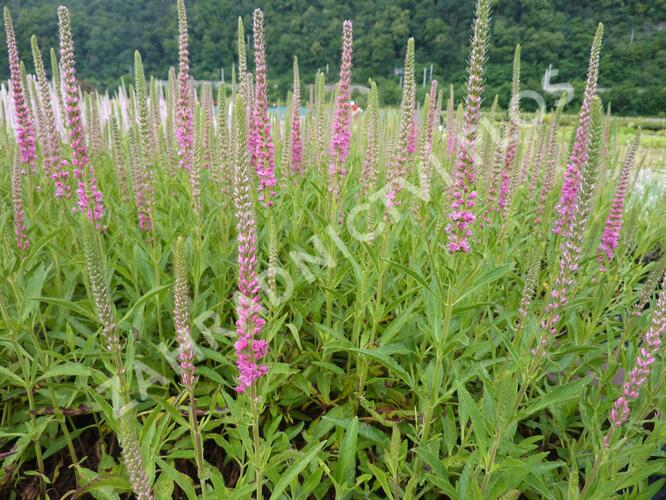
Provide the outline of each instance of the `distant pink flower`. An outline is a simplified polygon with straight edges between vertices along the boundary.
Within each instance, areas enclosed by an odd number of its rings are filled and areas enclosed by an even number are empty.
[[[22,167],[19,163],[18,158],[15,158],[11,166],[12,196],[14,219],[15,238],[17,246],[20,250],[28,250],[30,247],[30,241],[27,235],[27,231],[25,223],[25,215],[23,201],[23,186],[22,182],[23,176]]]
[[[543,175],[543,179],[536,211],[535,224],[541,224],[543,213],[548,196],[552,190],[558,158],[558,143],[557,141],[559,126],[560,109],[558,108],[553,117],[545,144],[546,152],[545,167]]]
[[[140,140],[135,130],[130,130],[130,138],[129,142],[130,154],[130,162],[133,186],[139,228],[143,231],[150,231],[153,227],[151,212],[152,188],[148,169],[142,159]]]
[[[189,302],[189,290],[187,278],[187,267],[184,250],[184,242],[181,236],[176,241],[174,248],[174,304],[173,315],[179,349],[178,359],[180,362],[182,384],[192,392],[195,380],[194,353],[193,343],[190,332],[190,316],[188,308]]]
[[[511,99],[509,109],[509,121],[507,134],[506,138],[507,140],[504,159],[504,167],[501,174],[501,183],[498,202],[499,210],[502,216],[506,217],[510,209],[511,197],[511,187],[512,178],[514,173],[517,149],[519,141],[520,83],[520,63],[521,47],[519,43],[515,49],[513,68],[512,91]]]
[[[653,314],[650,327],[644,335],[635,360],[633,368],[625,378],[622,395],[615,401],[610,412],[611,429],[605,440],[605,445],[608,446],[611,433],[627,421],[630,415],[630,403],[640,396],[641,389],[649,379],[651,372],[651,368],[661,348],[662,342],[662,336],[666,331],[666,275],[662,275],[662,289]]]
[[[234,201],[237,225],[238,284],[236,333],[238,337],[235,343],[235,349],[239,374],[237,390],[240,394],[253,384],[255,380],[267,372],[266,365],[256,363],[266,355],[268,348],[267,341],[257,338],[266,322],[261,316],[261,303],[257,273],[258,262],[257,257],[256,220],[252,193],[254,188],[249,169],[245,114],[245,107],[242,96],[238,95],[234,104],[234,128],[236,133],[234,151]]]
[[[564,177],[564,181],[559,202],[556,208],[559,216],[554,225],[553,232],[559,234],[565,231],[570,222],[575,205],[580,183],[582,169],[588,159],[589,149],[589,133],[591,104],[596,92],[599,69],[599,59],[603,34],[603,25],[599,24],[591,49],[585,90],[579,117],[579,121],[572,153]]]
[[[409,130],[407,148],[407,153],[411,155],[415,153],[416,149],[417,128],[416,123],[415,117],[413,115],[411,122],[409,126]]]
[[[193,112],[191,104],[191,96],[189,66],[188,37],[188,27],[185,6],[183,0],[178,0],[179,59],[178,92],[178,96],[176,110],[176,127],[175,134],[179,146],[178,150],[179,166],[189,171],[192,169],[194,158],[194,135]]]
[[[476,6],[476,12],[473,30],[471,53],[468,70],[467,93],[465,101],[464,128],[457,144],[457,156],[454,171],[451,208],[448,215],[449,223],[445,229],[448,236],[448,250],[453,253],[462,252],[468,253],[471,249],[470,240],[472,234],[471,226],[476,221],[476,215],[471,211],[476,203],[474,152],[477,136],[482,96],[484,84],[483,79],[484,67],[487,49],[487,40],[490,23],[491,2],[487,0],[478,0]]]
[[[454,92],[454,88],[452,84],[450,85],[449,98],[447,108],[447,123],[446,125],[448,141],[448,153],[450,157],[453,157],[456,149],[456,135],[454,119],[455,111]]]
[[[63,96],[66,110],[66,118],[69,130],[74,176],[78,183],[76,191],[78,196],[77,205],[81,213],[85,213],[91,221],[99,221],[104,215],[103,197],[97,186],[94,168],[90,161],[84,132],[79,99],[79,88],[76,73],[74,53],[74,46],[71,31],[69,12],[66,7],[60,6],[58,10],[60,33],[60,54],[64,92]]]
[[[4,17],[12,93],[13,102],[17,120],[17,140],[19,148],[21,164],[28,165],[34,173],[37,156],[36,153],[36,143],[35,130],[30,113],[29,105],[25,97],[22,80],[20,61],[10,12],[8,7],[4,7]]]
[[[498,206],[501,213],[505,213],[508,209],[508,204],[511,180],[511,162],[514,160],[505,157],[504,162],[504,167],[501,173],[501,180],[499,192]],[[513,155],[510,152],[509,155]]]
[[[368,95],[367,116],[367,142],[365,156],[360,179],[361,185],[361,191],[364,199],[375,188],[377,179],[377,168],[379,160],[379,127],[378,118],[379,110],[377,88],[376,82],[372,81],[370,91]]]
[[[404,79],[400,115],[400,124],[399,133],[393,156],[387,174],[388,186],[385,203],[387,207],[399,206],[401,201],[396,198],[402,189],[401,180],[405,177],[411,154],[415,151],[416,143],[416,127],[414,118],[415,104],[415,92],[416,88],[414,72],[414,38],[408,38],[404,69]]]
[[[254,164],[259,180],[259,199],[269,207],[273,205],[272,199],[276,194],[275,189],[277,182],[275,171],[274,146],[271,134],[271,125],[268,113],[267,78],[267,72],[265,56],[264,25],[264,13],[259,9],[255,9],[253,15],[253,28],[255,59],[255,92],[253,122],[251,132],[254,136],[252,143]]]
[[[552,287],[545,309],[545,315],[541,323],[542,333],[538,347],[533,350],[533,355],[542,356],[546,354],[546,348],[551,338],[556,337],[562,308],[568,303],[568,294],[574,283],[574,279],[580,263],[585,238],[585,234],[592,209],[592,202],[597,180],[602,143],[602,120],[603,116],[599,98],[594,98],[591,105],[590,122],[590,140],[589,157],[583,166],[581,173],[581,179],[570,223],[567,228],[560,243],[561,252],[558,275]]]
[[[430,97],[430,107],[429,114],[427,118],[427,148],[429,152],[432,148],[433,138],[433,129],[435,126],[439,126],[439,116],[436,104],[437,100],[437,94],[438,80],[431,80]]]
[[[44,122],[43,131],[44,139],[42,144],[45,170],[54,182],[55,188],[55,197],[71,196],[71,189],[68,182],[69,174],[67,161],[61,158],[60,151],[60,139],[56,123],[53,107],[53,102],[43,62],[42,55],[37,42],[37,38],[33,35],[32,40],[33,58],[39,86],[39,94]]]
[[[254,158],[256,146],[255,145],[256,140],[255,125],[253,118],[254,114],[254,106],[255,102],[253,73],[245,72],[245,93],[240,92],[245,100],[246,112],[246,117],[248,129],[247,143],[249,152],[252,160],[252,164],[254,165]]]
[[[302,173],[302,148],[301,125],[301,116],[300,118],[301,105],[300,82],[298,66],[298,59],[294,57],[294,64],[293,101],[291,115],[290,148],[290,164],[292,173]]]
[[[527,147],[523,155],[518,177],[518,185],[523,186],[528,179],[528,176],[531,172],[536,160],[533,156],[533,150],[537,150],[535,154],[538,156],[539,150],[538,152],[540,137],[537,127],[534,127],[531,132],[527,145]],[[534,184],[529,184],[530,191]]]
[[[637,136],[630,146],[624,165],[620,173],[615,194],[610,212],[606,222],[600,245],[598,249],[600,253],[598,259],[602,266],[602,271],[605,271],[605,263],[611,260],[615,250],[618,246],[619,238],[623,223],[623,215],[625,200],[627,192],[629,177],[635,161],[639,138]]]
[[[337,200],[340,193],[342,179],[347,173],[345,164],[349,151],[351,136],[351,95],[350,91],[351,85],[352,50],[352,22],[346,19],[343,23],[343,39],[340,72],[340,79],[338,83],[334,123],[333,121],[329,168],[328,169],[329,182],[328,189]]]
[[[500,145],[504,143],[504,139],[507,131],[507,126],[504,122],[500,127],[498,136],[495,142],[492,146],[494,149],[494,158],[489,154],[488,160],[492,162],[492,169],[490,173],[490,180],[488,184],[487,197],[487,212],[484,218],[486,223],[491,223],[491,212],[499,210],[498,190],[498,185],[502,186],[504,179],[502,175],[505,165],[504,155]],[[494,141],[490,136],[489,141]]]

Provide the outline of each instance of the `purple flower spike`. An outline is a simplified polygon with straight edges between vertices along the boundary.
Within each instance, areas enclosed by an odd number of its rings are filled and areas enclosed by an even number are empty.
[[[179,146],[178,150],[179,166],[187,170],[191,170],[194,159],[194,134],[193,113],[191,104],[190,93],[189,55],[188,48],[188,27],[184,0],[178,0],[177,7],[178,8],[179,54],[178,96],[176,114],[176,127],[175,134]]]
[[[339,198],[342,180],[347,173],[345,164],[349,151],[351,136],[351,96],[350,92],[351,82],[352,52],[352,22],[346,19],[343,23],[343,40],[340,73],[340,79],[338,84],[335,113],[335,119],[333,124],[329,165],[328,169],[329,183],[328,189],[333,195],[335,199]]]
[[[614,252],[618,246],[620,234],[623,223],[623,215],[625,200],[627,192],[629,177],[635,161],[640,138],[637,134],[629,149],[626,159],[618,180],[616,191],[611,208],[600,243],[598,260],[602,265],[602,271],[605,271],[605,264],[613,258]]]
[[[267,341],[255,338],[260,334],[265,322],[261,315],[261,303],[257,273],[258,260],[257,256],[256,221],[253,198],[254,186],[249,168],[245,114],[245,105],[241,95],[237,95],[234,104],[234,129],[236,134],[234,149],[234,201],[237,224],[238,283],[236,332],[238,336],[234,346],[237,358],[237,365],[239,372],[237,391],[242,394],[261,376],[268,372],[266,365],[256,363],[266,356],[268,346]]]
[[[448,236],[448,250],[452,253],[463,252],[468,253],[471,249],[470,239],[472,235],[471,227],[476,220],[476,216],[472,210],[476,203],[474,152],[477,137],[482,95],[484,85],[483,75],[487,49],[487,41],[490,23],[491,0],[478,0],[476,6],[476,12],[473,30],[471,54],[468,70],[467,93],[465,101],[464,123],[462,132],[457,142],[457,153],[452,190],[452,200],[449,216],[450,221],[445,230]]]
[[[252,143],[253,160],[259,180],[259,198],[266,206],[270,207],[274,204],[272,199],[276,194],[275,188],[277,183],[275,172],[274,147],[271,131],[271,125],[268,113],[267,78],[267,71],[265,55],[264,26],[264,13],[259,9],[255,9],[253,16],[253,28],[255,59],[255,95],[253,111],[253,120],[252,132],[254,136]]]
[[[294,75],[293,90],[292,118],[290,136],[290,144],[291,150],[290,155],[291,169],[292,173],[302,173],[302,145],[300,112],[301,108],[300,83],[298,61],[295,56],[293,71]]]
[[[653,314],[650,327],[644,335],[632,369],[625,378],[622,395],[615,401],[610,412],[611,429],[605,440],[605,445],[608,446],[611,433],[627,421],[630,415],[630,403],[638,399],[642,388],[649,379],[652,365],[661,348],[662,336],[666,331],[666,273],[662,277],[662,286],[660,295]]]
[[[70,142],[72,150],[72,164],[77,185],[77,205],[81,213],[85,213],[90,220],[97,222],[103,217],[104,213],[103,197],[97,186],[94,168],[90,161],[83,127],[83,123],[79,101],[79,88],[76,73],[74,50],[69,13],[66,7],[60,6],[58,10],[60,33],[60,56],[61,62],[67,125],[69,129]]]
[[[21,163],[29,166],[32,171],[34,171],[37,157],[36,152],[36,143],[35,130],[30,113],[29,105],[25,97],[22,81],[21,70],[21,66],[11,16],[9,9],[5,6],[4,11],[4,18],[10,71],[10,75],[12,94],[17,121],[17,140],[19,148]]]
[[[554,233],[561,234],[565,231],[570,223],[575,206],[583,168],[588,159],[589,151],[589,136],[591,105],[596,92],[599,69],[599,61],[603,32],[603,25],[599,23],[593,42],[590,55],[585,91],[579,117],[579,123],[576,132],[576,136],[571,156],[565,172],[563,185],[560,199],[556,209],[559,214],[553,228]]]

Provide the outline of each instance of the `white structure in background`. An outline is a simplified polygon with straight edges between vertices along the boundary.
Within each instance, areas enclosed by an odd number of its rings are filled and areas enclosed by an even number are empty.
[[[666,193],[666,167],[661,170],[649,168],[641,169],[638,173],[635,185],[631,195],[632,202],[639,203],[644,207],[653,208]]]
[[[566,93],[567,97],[564,105],[565,105],[572,101],[574,97],[574,87],[569,83],[561,83],[555,84],[551,83],[551,78],[556,77],[559,73],[558,69],[553,69],[552,64],[545,71],[542,81],[542,87],[544,91],[549,94],[559,94]]]

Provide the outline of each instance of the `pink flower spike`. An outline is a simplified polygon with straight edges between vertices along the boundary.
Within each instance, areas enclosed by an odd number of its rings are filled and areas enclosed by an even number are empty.
[[[60,139],[57,128],[51,95],[40,49],[35,34],[31,39],[33,58],[38,81],[38,89],[44,123],[42,127],[44,136],[42,146],[44,158],[44,166],[45,172],[53,180],[55,188],[55,196],[59,198],[70,194],[71,190],[68,181],[69,173],[67,169],[67,162],[60,157]]]
[[[259,284],[257,276],[257,260],[256,219],[252,193],[255,188],[249,168],[245,112],[246,106],[240,93],[236,98],[233,109],[234,117],[235,142],[233,159],[234,163],[234,183],[233,192],[237,229],[238,292],[236,296],[237,319],[236,324],[237,341],[234,346],[237,358],[237,365],[239,372],[237,391],[242,393],[253,384],[255,380],[267,372],[267,366],[256,363],[266,356],[268,348],[267,342],[256,338],[261,332],[265,322],[261,315],[261,300],[259,294]]]
[[[605,441],[607,447],[611,433],[629,419],[630,413],[630,403],[640,396],[641,390],[651,375],[651,368],[661,347],[662,336],[666,331],[666,273],[662,277],[661,292],[656,304],[649,329],[643,336],[639,350],[635,360],[633,369],[626,375],[623,387],[623,393],[614,403],[610,411],[609,418],[611,423],[611,427]]]
[[[590,117],[592,100],[596,93],[599,70],[599,61],[604,28],[600,22],[597,29],[591,49],[585,91],[579,117],[579,121],[574,144],[570,159],[565,172],[561,196],[556,209],[558,216],[553,228],[553,233],[560,234],[567,230],[572,217],[579,189],[583,167],[588,162],[589,148],[589,137]]]
[[[399,206],[401,201],[397,199],[403,185],[400,180],[405,177],[410,157],[415,150],[416,134],[416,127],[414,118],[416,86],[414,72],[415,51],[413,38],[408,38],[404,68],[404,79],[400,115],[400,127],[394,154],[387,173],[389,186],[385,202],[387,207]]]
[[[605,264],[613,258],[614,252],[618,248],[619,239],[623,223],[623,215],[625,200],[627,192],[629,177],[634,164],[640,139],[639,134],[637,134],[628,151],[624,165],[620,173],[615,194],[610,212],[606,221],[604,230],[598,250],[599,254],[598,259],[601,264],[601,270],[605,271]]]
[[[190,316],[188,308],[189,302],[189,290],[187,278],[187,267],[184,248],[184,241],[182,237],[178,237],[175,243],[174,250],[174,304],[173,315],[179,349],[178,359],[180,362],[182,384],[191,392],[193,391],[195,379],[194,354],[193,344],[190,332]]]
[[[19,57],[11,15],[9,9],[5,5],[4,10],[4,17],[10,74],[10,80],[12,92],[12,96],[17,122],[17,140],[19,148],[21,163],[30,167],[31,173],[35,171],[37,159],[35,129],[31,117],[30,108],[25,96],[22,83],[21,64]]]
[[[255,92],[251,133],[253,137],[251,142],[252,146],[253,163],[259,178],[259,199],[268,207],[273,205],[272,199],[276,194],[277,179],[275,173],[274,146],[271,131],[271,125],[268,113],[267,78],[267,71],[265,55],[264,24],[264,14],[259,8],[253,12],[253,28],[255,59]]]
[[[104,214],[103,197],[97,186],[94,168],[90,161],[84,132],[83,123],[79,101],[79,88],[76,73],[74,50],[69,13],[67,7],[59,6],[58,11],[60,34],[60,56],[61,62],[67,125],[69,129],[70,143],[72,150],[72,163],[77,184],[78,206],[81,213],[85,213],[91,221],[100,221]]]
[[[329,165],[328,169],[329,183],[328,188],[336,200],[340,194],[342,180],[346,175],[345,163],[348,155],[351,137],[351,95],[350,91],[351,83],[352,51],[352,22],[346,19],[343,23],[343,40],[340,73],[340,79],[338,83],[335,112],[335,117],[332,129],[332,134]]]
[[[487,48],[487,41],[490,24],[491,0],[477,0],[473,30],[471,51],[468,70],[467,93],[465,101],[464,123],[461,135],[457,142],[457,155],[455,163],[453,185],[459,196],[453,196],[452,206],[466,206],[469,194],[474,192],[475,177],[474,153],[477,137],[482,95],[484,86],[483,77]],[[476,218],[471,211],[466,211],[463,224],[449,225],[447,231],[449,242],[455,243],[449,246],[449,250],[453,253],[460,251],[468,252],[472,249],[468,239],[472,235],[471,226]]]
[[[439,127],[439,117],[436,104],[437,98],[437,94],[438,80],[432,80],[431,85],[429,97],[430,101],[430,106],[429,113],[427,119],[427,152],[431,151],[432,147],[433,139],[433,131],[434,127]]]
[[[302,173],[302,148],[301,125],[301,119],[300,115],[301,107],[300,82],[298,62],[298,58],[294,57],[293,74],[293,96],[290,139],[290,145],[291,149],[290,154],[291,169],[292,173]]]
[[[175,133],[178,144],[178,155],[180,167],[190,171],[194,160],[194,132],[193,113],[191,99],[189,64],[188,39],[188,27],[184,0],[178,0],[177,7],[178,8],[179,52],[178,95],[176,114],[176,122]]]

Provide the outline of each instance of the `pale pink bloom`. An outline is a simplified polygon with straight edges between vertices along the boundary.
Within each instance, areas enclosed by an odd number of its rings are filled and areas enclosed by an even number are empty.
[[[277,182],[275,171],[274,146],[271,134],[271,125],[268,113],[267,78],[267,72],[265,56],[264,25],[264,15],[260,9],[255,9],[253,16],[253,28],[255,59],[255,93],[251,134],[253,134],[252,147],[253,161],[259,180],[259,199],[269,207],[273,205],[272,199],[276,193],[275,189]]]
[[[67,7],[61,6],[58,9],[60,32],[60,57],[64,92],[63,96],[66,110],[66,119],[69,130],[70,142],[72,150],[72,164],[77,185],[77,205],[81,213],[85,213],[91,221],[99,221],[104,215],[103,197],[97,186],[94,168],[90,161],[83,127],[83,123],[79,101],[79,88],[76,73],[74,54],[74,46],[71,31],[69,13]]]
[[[579,121],[573,148],[565,174],[560,200],[556,208],[558,216],[552,231],[559,234],[566,230],[571,221],[581,181],[582,169],[588,160],[589,152],[589,136],[591,105],[596,92],[599,69],[599,61],[603,31],[603,25],[599,24],[592,46],[590,55],[586,85],[579,117]]]
[[[329,181],[328,190],[337,198],[340,193],[342,179],[346,176],[347,172],[345,163],[348,155],[351,137],[351,96],[350,92],[351,82],[352,52],[352,22],[346,19],[343,23],[343,40],[340,73],[340,79],[338,83],[335,112],[335,118],[333,123],[330,156],[328,171]]]

